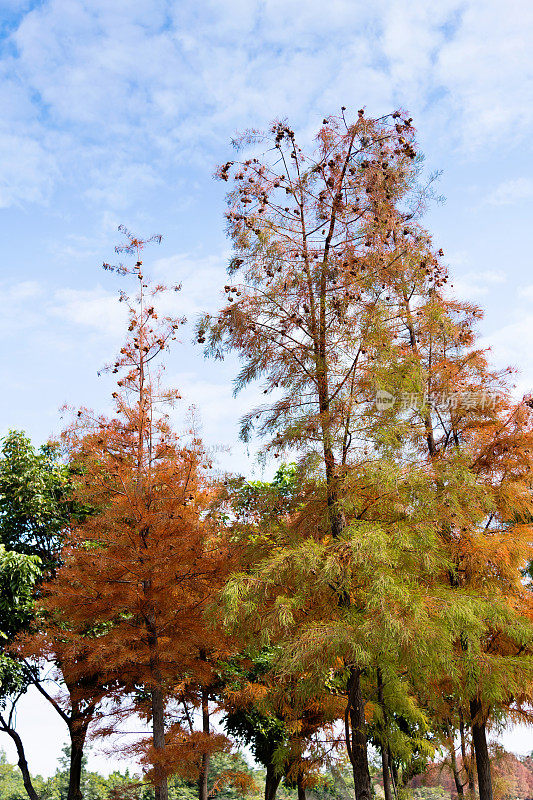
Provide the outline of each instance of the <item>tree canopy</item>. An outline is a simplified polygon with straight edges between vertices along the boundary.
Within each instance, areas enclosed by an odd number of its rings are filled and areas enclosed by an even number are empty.
[[[120,226],[126,241],[115,249],[128,263],[103,266],[134,286],[118,296],[128,309],[124,344],[107,369],[117,379],[109,414],[76,408],[60,442],[35,449],[24,433],[12,432],[4,439],[0,465],[0,674],[4,704],[33,682],[69,726],[70,749],[53,789],[32,779],[10,710],[0,723],[16,744],[26,791],[33,800],[50,796],[131,798],[256,797],[258,775],[232,746],[246,746],[264,771],[264,796],[373,799],[380,780],[385,800],[405,800],[416,775],[431,773],[431,761],[441,756],[449,766],[457,795],[501,800],[489,735],[510,720],[530,720],[533,691],[533,493],[533,402],[515,395],[510,370],[495,370],[477,338],[481,309],[452,295],[444,253],[421,222],[433,181],[423,182],[423,164],[412,119],[399,111],[372,119],[361,108],[351,120],[343,109],[339,116],[325,117],[313,143],[301,144],[287,121],[276,121],[266,132],[250,131],[235,142],[237,156],[217,169],[216,178],[228,183],[226,222],[233,249],[220,310],[201,315],[194,330],[207,358],[237,357],[234,392],[258,383],[264,398],[242,416],[240,437],[260,443],[260,461],[274,478],[258,480],[219,472],[196,427],[175,424],[180,391],[163,383],[163,371],[186,320],[170,312],[179,284],[168,287],[150,280],[143,249],[161,236],[142,239]],[[104,737],[143,768],[139,782],[118,776],[103,787],[88,776],[83,754],[89,736]],[[63,692],[53,696],[40,682],[38,666],[51,661]],[[123,721],[140,720],[146,734],[117,739]]]

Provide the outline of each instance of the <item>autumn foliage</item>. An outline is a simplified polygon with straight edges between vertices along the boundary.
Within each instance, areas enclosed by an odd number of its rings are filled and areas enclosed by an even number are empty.
[[[60,662],[63,678],[94,722],[94,735],[109,736],[140,716],[151,733],[120,748],[139,759],[158,800],[168,800],[168,776],[177,773],[197,783],[200,800],[207,800],[210,756],[237,741],[249,747],[266,770],[265,799],[274,800],[280,783],[297,788],[299,800],[323,782],[325,771],[346,751],[357,800],[373,797],[368,747],[378,750],[385,800],[396,798],[439,752],[446,752],[456,792],[493,800],[489,732],[506,720],[530,720],[533,695],[533,604],[527,569],[533,560],[533,416],[531,399],[514,397],[511,370],[496,371],[476,341],[481,309],[453,297],[443,253],[420,221],[433,188],[421,182],[423,165],[411,119],[400,111],[372,120],[361,108],[352,121],[343,113],[324,119],[313,145],[303,147],[287,122],[276,122],[267,133],[247,132],[237,143],[238,159],[222,165],[215,175],[229,185],[226,220],[233,247],[221,309],[196,321],[196,337],[208,357],[239,356],[236,391],[259,380],[264,398],[242,418],[241,437],[262,439],[261,459],[278,467],[272,482],[216,475],[210,455],[193,425],[178,434],[172,424],[180,392],[163,388],[162,361],[185,321],[160,312],[180,286],[152,285],[141,261],[145,242],[122,229],[133,265],[104,266],[137,286],[119,298],[128,308],[128,336],[109,371],[118,377],[110,416],[79,409],[62,438],[72,502],[84,512],[68,516],[53,577],[38,594],[34,625],[18,639],[19,656]],[[211,792],[231,786],[245,796],[252,784],[244,773],[227,769]]]
[[[198,328],[199,340],[215,358],[235,349],[243,363],[237,387],[261,377],[270,400],[243,419],[243,437],[255,430],[266,439],[268,453],[296,452],[304,471],[315,476],[316,494],[282,530],[283,543],[250,574],[234,577],[226,590],[229,614],[242,623],[242,598],[253,607],[251,626],[259,614],[286,643],[281,669],[315,675],[334,670],[346,693],[346,742],[358,799],[370,797],[364,705],[376,692],[376,672],[396,685],[398,698],[416,697],[417,687],[446,674],[445,687],[470,716],[482,797],[491,797],[485,725],[497,707],[515,705],[530,681],[531,626],[529,593],[519,571],[531,558],[531,416],[529,406],[512,402],[504,376],[489,370],[485,354],[476,349],[474,325],[481,315],[477,308],[451,299],[442,249],[437,250],[419,220],[427,194],[418,184],[419,161],[412,122],[398,112],[378,120],[367,119],[362,109],[352,124],[342,117],[325,119],[314,151],[303,151],[289,126],[279,122],[266,135],[250,134],[241,143],[264,147],[266,154],[223,165],[217,176],[233,183],[228,195],[228,228],[236,249],[225,290],[228,302],[216,316],[205,316]],[[400,678],[411,672],[411,687]]]
[[[190,715],[201,702],[202,689],[213,684],[216,658],[225,652],[226,645],[213,626],[206,625],[203,614],[207,604],[221,584],[229,566],[224,542],[205,514],[214,489],[206,476],[210,459],[193,429],[178,437],[172,430],[166,409],[179,400],[179,392],[163,390],[153,364],[174,338],[183,320],[171,317],[158,318],[157,299],[167,289],[161,285],[151,287],[143,273],[140,254],[142,243],[130,236],[127,249],[138,257],[134,268],[114,268],[138,281],[138,293],[132,298],[123,293],[120,299],[129,306],[129,337],[109,371],[119,375],[113,417],[96,416],[86,410],[78,411],[72,426],[64,433],[63,442],[74,472],[75,496],[92,511],[82,524],[71,526],[63,552],[63,565],[45,596],[44,609],[50,618],[49,627],[62,632],[70,649],[70,668],[81,678],[93,673],[106,688],[106,723],[99,733],[115,731],[117,722],[135,713],[150,722],[153,731],[152,742],[135,742],[128,751],[141,753],[162,798],[166,792],[165,776],[179,767],[198,772],[200,758],[226,741],[210,734],[209,729],[197,731],[190,726]]]

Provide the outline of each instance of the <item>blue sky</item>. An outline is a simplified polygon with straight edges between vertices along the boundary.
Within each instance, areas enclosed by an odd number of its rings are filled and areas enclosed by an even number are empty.
[[[517,392],[533,389],[533,279],[529,236],[533,206],[531,159],[533,124],[533,5],[527,0],[329,0],[187,0],[43,0],[39,3],[0,0],[0,189],[2,314],[0,318],[2,386],[0,428],[23,428],[39,443],[63,427],[58,409],[64,402],[106,409],[110,383],[95,373],[112,355],[121,339],[121,315],[115,299],[117,280],[98,268],[112,258],[120,222],[142,235],[163,233],[163,243],[145,254],[154,275],[184,284],[175,309],[193,319],[199,311],[217,307],[228,251],[223,218],[223,187],[212,180],[213,167],[231,156],[230,139],[237,131],[287,116],[303,142],[310,142],[324,115],[337,112],[341,105],[378,115],[402,106],[413,117],[429,170],[443,169],[439,190],[448,199],[428,212],[427,223],[445,252],[457,292],[487,309],[481,333],[497,364],[519,367]],[[188,331],[168,361],[167,377],[198,410],[208,443],[232,446],[238,417],[247,408],[255,390],[233,401],[230,384],[235,364],[204,363]],[[29,734],[32,767],[52,772],[62,733],[31,698],[19,721]],[[235,446],[220,458],[223,464],[244,470],[253,469],[242,448]],[[515,737],[513,746],[530,751],[529,735]]]

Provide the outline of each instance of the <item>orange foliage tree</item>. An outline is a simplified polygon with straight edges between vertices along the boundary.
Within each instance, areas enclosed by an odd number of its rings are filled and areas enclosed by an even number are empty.
[[[414,132],[410,121],[397,112],[380,119],[367,119],[362,109],[354,123],[348,123],[344,116],[324,120],[314,151],[302,151],[290,126],[277,122],[267,134],[250,133],[242,138],[241,145],[265,146],[267,154],[223,165],[217,176],[234,182],[228,197],[228,227],[235,249],[225,290],[229,301],[216,317],[206,316],[198,325],[198,340],[205,342],[207,353],[218,358],[231,349],[238,352],[244,364],[236,382],[237,390],[258,378],[265,378],[264,393],[275,395],[272,402],[252,410],[243,421],[242,435],[246,438],[255,430],[268,438],[267,450],[278,456],[283,450],[298,451],[300,463],[313,466],[324,478],[326,516],[314,530],[321,539],[329,536],[340,549],[346,523],[346,477],[362,457],[361,441],[368,433],[361,392],[371,386],[375,352],[389,335],[388,317],[383,308],[388,273],[401,268],[401,257],[390,249],[394,216],[403,218],[400,232],[406,248],[412,248],[408,233],[402,232],[412,214],[395,208],[409,201],[416,176]],[[346,718],[347,742],[358,800],[367,800],[371,795],[365,728],[364,701],[361,688],[362,664],[347,656],[345,663],[349,673]],[[350,590],[338,587],[332,591],[341,609],[351,606]]]
[[[442,249],[437,251],[419,221],[426,200],[417,187],[419,164],[412,122],[398,112],[380,119],[367,119],[362,109],[354,123],[342,117],[325,119],[314,151],[303,152],[288,124],[276,123],[269,133],[243,136],[243,146],[264,146],[266,154],[221,166],[217,176],[233,182],[228,198],[228,226],[235,250],[225,288],[228,302],[217,316],[206,316],[198,326],[198,338],[212,357],[236,350],[243,362],[236,389],[260,378],[273,401],[252,410],[242,422],[245,439],[254,431],[267,438],[266,452],[294,451],[317,478],[315,500],[299,514],[300,540],[291,528],[254,573],[236,580],[227,595],[237,616],[251,603],[263,609],[262,629],[276,632],[294,645],[292,668],[344,666],[347,692],[346,739],[358,800],[368,800],[371,791],[366,751],[365,684],[378,667],[387,682],[398,685],[400,674],[410,674],[411,690],[446,675],[446,690],[470,711],[481,798],[491,800],[491,790],[485,728],[489,715],[527,696],[531,678],[530,602],[520,574],[531,555],[530,548],[532,424],[528,406],[512,404],[502,376],[488,369],[485,355],[476,348],[473,328],[479,310],[448,299]]]
[[[463,627],[457,630],[454,670],[432,688],[440,701],[430,703],[434,712],[446,697],[452,707],[442,713],[445,720],[469,715],[481,798],[492,798],[492,788],[486,730],[489,720],[523,713],[530,696],[533,667],[532,595],[523,580],[523,568],[531,558],[533,500],[530,479],[533,462],[533,419],[529,402],[513,400],[507,377],[511,370],[495,371],[488,365],[487,354],[476,345],[475,323],[483,316],[479,308],[449,298],[441,275],[435,275],[437,260],[427,232],[418,225],[414,233],[418,250],[407,260],[401,273],[392,276],[388,290],[395,313],[394,329],[395,345],[383,360],[381,382],[387,401],[378,418],[378,426],[401,434],[400,458],[412,468],[425,468],[428,481],[425,500],[449,568],[443,579],[458,590],[464,612]],[[462,749],[466,756],[463,734]]]
[[[209,752],[225,745],[225,738],[210,730],[209,703],[217,654],[226,646],[219,634],[204,621],[204,609],[229,567],[225,546],[205,513],[213,490],[206,475],[211,460],[193,430],[181,437],[172,431],[167,409],[179,399],[179,392],[163,390],[153,364],[175,338],[183,319],[158,314],[155,301],[168,290],[162,285],[151,286],[144,274],[140,255],[145,243],[122,229],[129,241],[117,250],[136,256],[135,266],[104,267],[136,279],[139,291],[132,298],[122,292],[120,298],[129,308],[128,338],[109,370],[119,378],[113,397],[116,414],[109,419],[81,409],[63,438],[68,457],[76,473],[74,496],[94,511],[82,524],[71,526],[63,552],[63,565],[45,595],[45,612],[71,645],[69,670],[82,676],[95,673],[107,690],[109,723],[100,728],[100,734],[114,731],[117,721],[135,713],[151,723],[151,741],[136,742],[129,751],[141,753],[158,800],[168,797],[167,776],[179,768],[199,777],[200,798],[206,798]],[[202,730],[195,730],[191,714],[200,706],[202,714]],[[82,633],[88,646],[81,661],[76,648]]]

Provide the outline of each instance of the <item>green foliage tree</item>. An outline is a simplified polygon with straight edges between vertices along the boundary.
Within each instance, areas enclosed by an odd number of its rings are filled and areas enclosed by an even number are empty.
[[[217,753],[213,755],[208,785],[209,796],[221,800],[260,800],[262,776],[259,771],[251,769],[242,755],[238,753]],[[153,800],[154,792],[152,787],[127,770],[123,772],[115,770],[106,776],[87,768],[87,759],[83,757],[81,783],[84,800],[118,800],[123,797],[132,800]],[[70,745],[65,745],[54,774],[45,779],[39,775],[30,776],[39,800],[66,800],[68,796],[70,767]],[[0,800],[25,800],[26,792],[22,778],[18,769],[8,761],[4,752],[0,750]],[[196,783],[173,775],[169,782],[169,800],[194,800],[198,797]],[[248,775],[250,779],[244,788],[235,776]]]
[[[398,225],[403,245],[410,249],[407,207],[416,205],[417,160],[412,123],[398,112],[378,119],[368,119],[362,109],[353,123],[343,116],[327,118],[318,133],[316,150],[303,151],[287,123],[276,122],[267,134],[247,134],[240,144],[263,147],[264,156],[226,163],[218,172],[220,179],[233,181],[228,197],[228,227],[235,249],[225,290],[229,301],[219,314],[200,320],[197,339],[206,343],[207,354],[220,358],[233,349],[239,354],[243,366],[236,380],[237,390],[258,379],[265,379],[263,391],[272,400],[251,410],[243,420],[242,434],[245,439],[255,431],[266,438],[265,450],[279,456],[283,450],[297,452],[300,461],[315,477],[314,505],[308,505],[307,522],[308,538],[297,543],[287,534],[270,565],[269,593],[280,579],[297,588],[292,597],[280,591],[276,604],[279,624],[285,627],[297,606],[310,623],[308,600],[314,595],[322,612],[334,602],[339,608],[327,621],[322,613],[315,620],[315,629],[298,638],[306,644],[305,664],[322,664],[323,671],[338,666],[344,675],[346,704],[346,744],[353,768],[357,800],[369,800],[371,794],[362,678],[373,657],[368,654],[365,640],[353,634],[366,628],[360,612],[384,595],[384,582],[375,580],[381,568],[391,580],[390,592],[405,598],[407,583],[400,584],[410,548],[420,551],[421,530],[415,535],[404,525],[409,545],[401,547],[399,519],[394,537],[383,527],[371,530],[366,519],[345,530],[355,481],[373,481],[362,444],[369,434],[368,403],[362,401],[362,391],[372,389],[375,369],[379,362],[374,355],[390,337],[390,318],[382,300],[390,272],[396,271],[401,257],[391,246],[391,229]],[[385,555],[386,540],[392,541],[392,555]],[[344,563],[357,553],[351,571]],[[321,652],[311,654],[310,642]],[[386,566],[397,559],[393,570]]]
[[[46,444],[36,450],[27,436],[22,431],[10,431],[2,442],[0,461],[0,540],[8,550],[13,550],[23,554],[39,556],[45,569],[50,569],[57,559],[63,532],[73,509],[68,501],[70,477],[68,467],[61,463],[58,457],[58,448],[52,444]]]
[[[0,748],[0,800],[26,800],[27,793],[22,774],[19,768],[8,761],[4,751]],[[45,793],[45,789],[46,781],[39,775],[32,775],[30,778],[37,797],[41,800]]]
[[[283,775],[283,766],[276,762],[277,752],[287,743],[288,737],[287,727],[283,720],[271,710],[263,709],[259,708],[257,702],[250,701],[246,702],[241,700],[234,707],[226,712],[223,722],[227,733],[249,748],[257,762],[265,768],[265,800],[273,800]],[[245,659],[249,667],[239,670],[239,675],[233,675],[233,684],[238,678],[240,684],[252,685],[268,672],[272,660],[266,650],[253,659]]]
[[[34,600],[42,595],[44,585],[53,577],[60,562],[60,550],[65,531],[72,518],[79,520],[85,518],[87,510],[71,500],[71,471],[60,461],[58,448],[53,445],[45,445],[36,450],[24,433],[12,430],[3,441],[0,462],[0,539],[3,544],[6,574],[12,575],[12,582],[6,586],[6,597],[15,590],[23,569],[28,569],[29,582],[24,583],[24,603],[18,605],[13,596],[3,609],[7,636],[3,647],[10,646],[4,672],[16,677],[17,684],[9,694],[9,710],[4,718],[5,730],[16,744],[29,795],[35,800],[20,737],[14,727],[17,702],[31,684],[42,695],[67,726],[71,742],[71,761],[69,777],[69,800],[80,797],[81,765],[86,734],[100,696],[100,690],[95,682],[70,680],[64,669],[64,631],[52,631],[45,616],[35,613]],[[60,700],[47,689],[47,676],[50,664],[54,664],[55,676],[66,690]]]
[[[243,651],[225,667],[225,681],[226,695],[224,702],[227,712],[223,720],[228,733],[250,748],[255,758],[265,769],[265,800],[273,800],[283,778],[286,786],[297,785],[301,797],[305,792],[304,784],[321,761],[320,749],[314,742],[312,759],[310,753],[311,738],[322,728],[328,727],[334,718],[327,696],[308,704],[295,690],[295,681],[281,681],[272,671],[277,659],[277,647],[268,646],[258,649],[253,637],[242,643]],[[231,538],[241,556],[241,568],[249,569],[269,553],[276,540],[276,525],[302,504],[302,494],[299,482],[299,471],[296,464],[281,464],[271,481],[245,481],[241,478],[229,482],[224,499],[228,512],[225,516],[226,521],[233,520]]]
[[[41,574],[41,562],[39,557],[8,551],[0,543],[0,729],[11,738],[16,748],[19,766],[26,791],[31,800],[37,800],[38,796],[33,785],[22,740],[15,726],[15,716],[17,703],[20,697],[26,690],[33,677],[30,669],[15,656],[11,651],[14,636],[27,626],[33,617],[33,592],[35,585]]]

